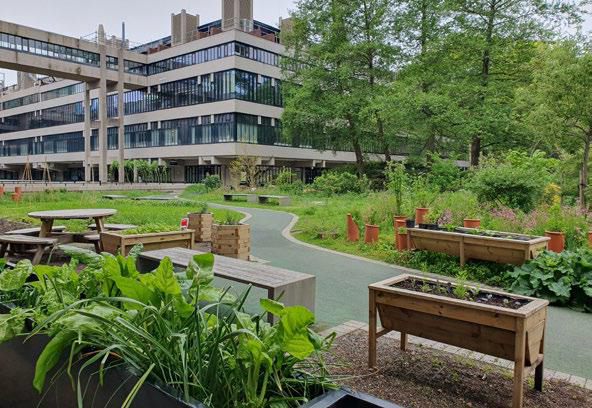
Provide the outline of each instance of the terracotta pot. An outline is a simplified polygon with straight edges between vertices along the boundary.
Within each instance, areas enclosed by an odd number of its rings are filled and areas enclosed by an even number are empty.
[[[357,224],[353,219],[352,215],[348,213],[347,218],[347,240],[353,242],[357,242],[359,239],[359,228]]]
[[[3,186],[0,186],[0,196],[3,196],[5,192],[5,190]]]
[[[588,234],[588,242],[590,247],[592,248],[592,231],[589,231]]]
[[[16,186],[14,192],[16,194],[20,194],[18,195],[22,194],[22,188],[20,186]]]
[[[564,250],[565,242],[565,234],[561,232],[545,231],[545,236],[551,238],[548,244],[548,250],[559,253]]]
[[[397,250],[399,251],[403,251],[408,249],[407,242],[407,234],[406,232],[404,233],[399,233],[397,236]]]
[[[428,214],[429,210],[428,208],[416,208],[416,224],[418,225],[424,223],[425,223],[424,218],[427,214]]]
[[[398,245],[399,240],[399,236],[400,234],[398,232],[400,228],[405,228],[406,226],[406,219],[395,219],[394,227],[395,229],[395,246],[398,250],[399,247],[399,243]],[[405,217],[398,217],[401,218],[407,218]]]
[[[480,219],[470,219],[466,218],[465,220],[464,218],[464,227],[467,228],[480,228]]]
[[[16,202],[19,202],[21,199],[21,194],[15,193],[14,192],[11,196],[11,199]]]
[[[378,241],[379,233],[379,226],[375,225],[366,224],[365,227],[365,243],[370,244],[370,243],[374,243]]]

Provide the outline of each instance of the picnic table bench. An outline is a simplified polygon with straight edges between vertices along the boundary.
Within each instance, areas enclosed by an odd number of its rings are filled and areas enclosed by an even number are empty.
[[[258,195],[258,200],[260,204],[265,204],[269,202],[270,201],[274,200],[278,201],[279,205],[282,206],[290,206],[291,204],[291,197],[287,196],[271,195]]]
[[[57,239],[51,238],[42,238],[25,235],[0,235],[0,258],[3,258],[11,245],[11,250],[18,248],[15,252],[21,253],[24,252],[24,248],[32,246],[35,247],[34,257],[31,264],[35,265],[39,264],[46,249],[50,247],[54,247],[57,243]],[[13,246],[17,246],[14,249]]]
[[[104,229],[108,231],[121,231],[133,229],[137,228],[137,226],[136,225],[126,224],[104,224]],[[96,224],[89,224],[89,229],[94,231],[97,229]]]
[[[245,198],[247,202],[253,202],[253,203],[257,202],[257,196],[256,194],[236,193],[225,193],[224,196],[224,201],[234,201],[234,198]]]
[[[41,230],[41,227],[31,227],[33,228],[28,228],[15,230],[6,232],[5,235],[17,235],[36,236],[38,237]],[[52,229],[52,233],[57,233],[64,232],[66,228],[65,226],[53,226]]]
[[[214,275],[221,278],[254,286],[267,290],[269,299],[277,300],[281,294],[281,302],[287,306],[302,305],[314,312],[315,301],[316,281],[315,276],[262,264],[215,255]],[[193,256],[205,253],[183,248],[166,249],[142,252],[138,259],[138,271],[152,271],[165,257],[169,257],[174,266],[186,268]],[[271,315],[269,321],[272,321]]]

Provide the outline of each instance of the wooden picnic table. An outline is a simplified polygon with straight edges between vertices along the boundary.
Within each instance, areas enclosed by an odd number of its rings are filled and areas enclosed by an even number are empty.
[[[32,212],[27,215],[32,218],[40,219],[42,223],[41,229],[39,235],[40,238],[51,237],[53,224],[55,220],[91,219],[94,219],[98,234],[105,231],[105,219],[117,213],[117,210],[113,209],[71,209],[67,210],[57,210]]]

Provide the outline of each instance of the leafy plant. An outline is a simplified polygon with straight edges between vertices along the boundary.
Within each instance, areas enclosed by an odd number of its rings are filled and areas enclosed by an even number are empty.
[[[220,188],[222,184],[221,181],[220,177],[217,175],[208,175],[204,178],[203,183],[207,190],[211,191]]]
[[[180,229],[169,225],[155,223],[151,224],[148,224],[132,229],[121,231],[117,233],[124,235],[149,234],[152,233],[170,232],[177,231]]]
[[[209,211],[209,207],[207,203],[208,202],[198,202],[200,203],[196,203],[195,211],[193,212],[200,214],[207,214]]]
[[[328,197],[334,194],[357,193],[362,193],[368,190],[368,183],[366,178],[358,178],[353,174],[346,172],[335,172],[329,171],[316,178],[313,183],[313,189]]]
[[[240,225],[241,215],[236,213],[231,212],[227,212],[224,219],[221,224],[222,225]]]
[[[401,163],[389,162],[385,171],[385,173],[387,180],[387,186],[389,191],[392,192],[395,198],[395,211],[397,215],[402,215],[403,198],[405,187],[408,180],[405,170],[405,166]]]
[[[592,312],[592,250],[585,247],[571,251],[565,251],[558,253],[546,251],[534,259],[508,273],[506,277],[510,283],[509,290],[524,295],[544,298],[553,303],[570,307],[582,311]]]

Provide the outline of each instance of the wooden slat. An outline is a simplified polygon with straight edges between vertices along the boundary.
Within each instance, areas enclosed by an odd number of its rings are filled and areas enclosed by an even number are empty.
[[[246,261],[215,255],[214,275],[228,279],[268,289],[274,289],[303,279],[314,278],[312,275],[302,273]],[[160,261],[166,257],[170,258],[174,265],[186,268],[193,256],[203,254],[202,252],[179,248],[173,248],[171,249],[142,252],[140,257],[156,261]]]
[[[50,245],[54,244],[58,241],[53,238],[42,238],[24,235],[0,235],[0,242],[12,244],[19,244],[42,245]]]

